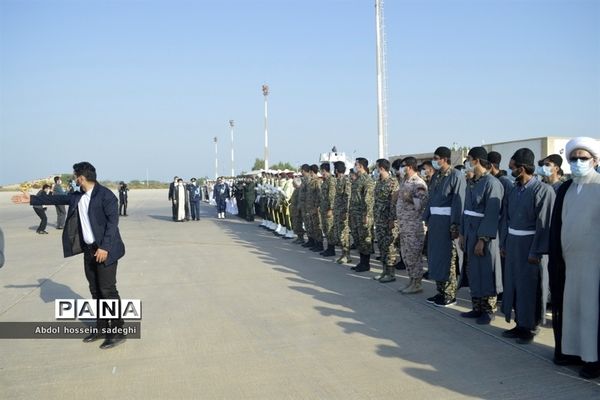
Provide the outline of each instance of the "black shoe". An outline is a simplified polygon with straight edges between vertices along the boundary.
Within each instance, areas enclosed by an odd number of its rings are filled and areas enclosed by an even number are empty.
[[[535,334],[528,330],[522,330],[519,336],[516,340],[516,343],[521,344],[528,344],[532,343],[534,338]]]
[[[447,307],[456,304],[456,298],[448,299],[447,299],[442,296],[439,296],[434,303],[435,306],[440,307]]]
[[[357,272],[365,272],[370,271],[370,266],[368,265],[364,265],[354,268],[353,269]]]
[[[522,330],[519,326],[516,326],[516,327],[509,330],[506,330],[502,332],[502,336],[506,338],[516,339],[516,338],[520,337]]]
[[[323,243],[321,242],[315,242],[315,245],[309,249],[312,251],[315,252],[320,252],[324,251]]]
[[[554,364],[561,366],[577,365],[581,365],[584,364],[580,357],[572,355],[566,355],[558,353],[559,354],[555,353],[553,360]]]
[[[39,234],[48,234],[48,232],[44,230],[41,230],[36,232]]]
[[[63,227],[56,227],[57,230],[63,230]]]
[[[429,280],[429,271],[427,271],[423,274],[422,278],[426,280]]]
[[[98,333],[92,333],[84,338],[83,341],[84,343],[88,343],[96,341],[102,338],[104,336]]]
[[[437,294],[433,296],[426,299],[427,302],[430,303],[435,303],[438,298],[442,298],[443,297],[439,294]]]
[[[580,371],[579,375],[584,378],[587,379],[595,379],[599,377],[600,377],[600,362],[586,362]]]
[[[314,246],[315,244],[315,242],[311,237],[306,243],[302,244],[302,247],[309,248]]]
[[[352,268],[357,272],[363,272],[370,271],[370,254],[366,254],[366,255],[361,253],[360,256],[361,261],[359,263],[356,267],[357,268]]]
[[[108,336],[100,346],[100,349],[108,349],[113,348],[126,341],[126,336],[122,334],[119,334],[109,337]]]
[[[484,312],[476,319],[476,323],[479,325],[489,325],[495,318],[495,316],[496,315],[485,312]]]
[[[475,319],[479,318],[482,314],[482,312],[480,311],[472,310],[468,312],[462,312],[460,315],[461,317],[466,318]]]
[[[328,245],[327,249],[321,253],[320,254],[324,257],[336,256],[335,250],[335,246],[331,245]]]

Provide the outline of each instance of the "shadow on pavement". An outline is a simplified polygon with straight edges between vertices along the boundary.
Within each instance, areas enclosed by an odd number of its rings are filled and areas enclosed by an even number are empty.
[[[80,295],[72,290],[69,286],[56,282],[51,279],[38,279],[38,284],[6,285],[3,287],[8,288],[40,288],[40,298],[46,303],[52,302],[57,299],[83,299]]]
[[[550,376],[563,375],[576,375],[574,371],[552,365],[553,347],[537,342],[523,347],[501,337],[502,328],[491,325],[483,327],[459,317],[459,310],[450,308],[440,309],[426,303],[425,298],[429,295],[404,296],[396,292],[400,285],[388,287],[371,280],[374,272],[358,275],[348,268],[352,265],[342,266],[290,242],[290,240],[276,239],[272,232],[258,227],[260,221],[249,223],[238,218],[231,217],[219,222],[222,228],[235,242],[247,247],[265,263],[273,266],[273,270],[286,275],[291,284],[288,288],[312,297],[319,302],[331,304],[333,307],[315,306],[315,310],[324,316],[345,319],[336,323],[347,334],[361,334],[379,339],[384,343],[377,345],[376,354],[388,358],[400,358],[418,364],[423,367],[407,367],[400,371],[392,371],[383,381],[402,372],[435,386],[440,386],[461,394],[489,399],[505,399],[508,392],[519,399],[519,391],[510,388],[510,381],[503,382],[491,373],[484,374],[485,381],[475,382],[469,376],[469,368],[474,372],[481,367],[481,358],[489,351],[490,370],[500,368],[492,364],[502,362],[511,364],[515,348],[529,354],[533,362],[546,361],[544,368]],[[467,335],[476,335],[477,345],[471,345],[460,337],[450,337],[434,319],[445,319],[470,328]],[[514,370],[500,372],[503,377],[520,376],[520,385],[523,389],[522,379],[528,371],[525,366],[515,365]],[[590,389],[589,383],[582,380],[574,381],[568,390],[579,388]],[[395,313],[395,305],[389,306],[390,295],[398,295],[398,307],[402,312]],[[407,278],[403,270],[396,284],[403,284]],[[465,354],[456,354],[457,350],[448,350],[456,345],[460,345]],[[480,335],[486,335],[496,341],[490,343],[481,340]],[[433,325],[431,329],[414,330],[414,325],[428,326]],[[506,384],[500,393],[495,393],[491,388]],[[526,388],[526,392],[535,389],[543,392],[545,388],[534,386]],[[468,289],[463,288],[462,299],[469,299]],[[560,390],[548,392],[556,397],[561,398]],[[290,252],[299,253],[302,257],[289,257]],[[469,359],[480,360],[473,365],[469,365]],[[505,318],[499,312],[495,318]],[[408,318],[405,322],[399,321],[401,317]],[[427,347],[427,351],[419,350]]]

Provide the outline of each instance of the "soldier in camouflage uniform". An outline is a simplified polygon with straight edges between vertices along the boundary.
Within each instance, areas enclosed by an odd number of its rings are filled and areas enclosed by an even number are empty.
[[[358,243],[356,243],[360,256],[360,262],[352,269],[358,272],[370,271],[370,258],[372,250],[373,211],[374,195],[374,183],[372,179],[369,175],[368,164],[368,160],[364,158],[357,158],[355,164],[355,170],[357,174],[357,179],[352,183],[349,209],[350,227],[352,231],[352,235]]]
[[[302,217],[300,199],[300,194],[302,183],[302,179],[298,177],[293,179],[293,184],[294,190],[290,202],[290,210],[292,222],[292,228],[295,235],[296,233],[297,239],[292,243],[304,243],[304,232]]]
[[[309,236],[313,239],[314,243],[315,244],[309,249],[316,252],[320,252],[324,250],[323,245],[323,236],[321,228],[320,213],[321,191],[321,180],[318,176],[319,168],[316,164],[310,165],[310,178],[308,183],[307,198],[306,197],[307,206],[306,206],[308,218],[310,222]]]
[[[395,198],[398,187],[398,183],[395,177],[390,175],[390,164],[388,160],[384,159],[380,159],[376,161],[379,177],[375,185],[374,194],[374,209],[375,231],[383,269],[382,274],[373,278],[382,283],[392,282],[396,280],[395,275],[396,250],[395,243],[398,232],[396,224],[396,209],[391,198]]]
[[[400,230],[399,234],[401,254],[405,264],[410,281],[400,292],[404,294],[418,293],[422,291],[422,280],[425,261],[422,253],[425,239],[425,227],[421,217],[428,201],[428,190],[426,182],[421,178],[418,172],[417,162],[414,157],[408,157],[402,160],[398,170],[402,179],[396,204],[396,214],[399,222]]]
[[[302,184],[300,188],[299,199],[298,199],[301,216],[307,236],[308,240],[304,243],[303,242],[301,246],[309,248],[315,245],[314,241],[310,235],[311,230],[310,221],[311,223],[308,213],[308,204],[307,200],[308,194],[308,186],[310,178],[310,166],[307,164],[303,164],[301,168],[301,172],[302,176],[301,180]]]
[[[323,183],[321,185],[321,199],[320,206],[321,220],[323,233],[327,240],[327,249],[319,254],[325,257],[335,256],[335,239],[333,207],[334,207],[336,190],[336,178],[330,173],[330,164],[328,163],[322,163],[320,168],[323,179]]]
[[[344,162],[339,161],[334,163],[334,167],[336,175],[336,191],[333,211],[334,215],[334,231],[336,244],[342,248],[342,256],[336,261],[340,264],[351,263],[350,250],[350,239],[349,216],[349,205],[351,190],[351,184],[350,177],[345,175],[346,166]]]

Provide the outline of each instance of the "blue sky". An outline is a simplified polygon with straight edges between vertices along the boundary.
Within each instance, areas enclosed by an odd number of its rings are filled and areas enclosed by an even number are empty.
[[[0,185],[68,171],[74,162],[88,160],[96,166],[101,179],[144,179],[148,168],[150,179],[166,180],[173,176],[214,176],[214,135],[220,139],[219,173],[230,172],[228,119],[236,120],[236,171],[249,170],[255,158],[263,156],[263,99],[260,86],[266,82],[272,87],[269,99],[271,162],[311,163],[334,145],[351,155],[373,158],[377,153],[374,0],[118,1],[0,1]],[[421,0],[415,1],[387,0],[385,6],[388,64],[389,154],[431,151],[439,145],[472,145],[539,136],[600,136],[600,0]]]

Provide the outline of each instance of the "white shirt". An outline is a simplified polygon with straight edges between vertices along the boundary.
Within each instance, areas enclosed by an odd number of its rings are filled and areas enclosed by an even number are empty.
[[[90,245],[94,243],[95,239],[91,226],[88,213],[89,205],[91,197],[93,190],[93,186],[90,191],[85,192],[81,198],[78,204],[78,208],[81,227],[82,229],[83,239],[86,244]]]

